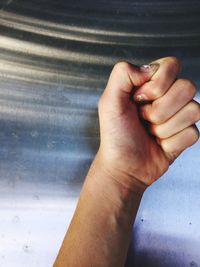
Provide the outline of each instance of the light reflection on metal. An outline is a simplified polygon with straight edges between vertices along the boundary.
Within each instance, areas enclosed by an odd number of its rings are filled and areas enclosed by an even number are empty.
[[[0,265],[8,267],[43,267],[52,266],[68,224],[73,213],[82,183],[99,144],[99,130],[97,114],[97,103],[113,64],[119,60],[127,60],[139,65],[149,62],[154,59],[168,55],[178,56],[183,62],[183,76],[191,78],[199,85],[200,81],[200,1],[194,1],[117,1],[39,0],[26,1],[20,0],[0,1],[0,148]],[[127,266],[170,267],[200,266],[199,250],[200,246],[199,240],[200,216],[199,179],[200,143],[188,150],[175,163],[164,177],[147,190],[144,196],[134,229],[133,242],[127,262]]]

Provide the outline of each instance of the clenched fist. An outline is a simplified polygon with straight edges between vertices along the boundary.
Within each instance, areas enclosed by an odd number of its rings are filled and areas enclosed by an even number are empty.
[[[176,78],[181,69],[180,63],[175,57],[167,57],[155,61],[149,65],[145,65],[139,68],[129,63],[123,62],[117,63],[113,68],[106,87],[99,101],[99,112],[101,141],[98,152],[90,168],[82,189],[77,207],[56,261],[53,267],[62,267],[66,266],[75,267],[91,266],[102,267],[124,267],[131,237],[132,227],[144,190],[163,174],[182,151],[196,142],[199,138],[199,134],[195,124],[200,118],[200,105],[192,99],[197,91],[192,81]]]
[[[181,63],[175,57],[164,57],[153,62],[149,65],[145,65],[139,68],[127,62],[120,62],[115,65],[112,71],[105,89],[100,99],[99,104],[100,133],[101,139],[100,147],[97,154],[102,166],[106,172],[124,186],[130,189],[133,187],[139,192],[143,192],[147,186],[151,184],[163,174],[182,151],[195,143],[200,136],[195,124],[200,118],[200,106],[197,102],[193,100],[196,90],[194,83],[186,79],[177,79],[177,76],[181,70]]]

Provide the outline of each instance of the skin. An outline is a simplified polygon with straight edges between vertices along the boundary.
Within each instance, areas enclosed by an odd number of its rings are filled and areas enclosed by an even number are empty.
[[[192,81],[177,77],[181,70],[181,64],[179,60],[173,57],[166,57],[154,61],[154,68],[139,68],[127,62],[120,62],[115,65],[111,73],[106,87],[99,101],[98,109],[99,113],[101,142],[99,149],[85,180],[77,207],[57,258],[53,267],[120,267],[124,266],[130,241],[132,227],[144,190],[165,173],[174,160],[187,148],[195,143],[200,136],[195,124],[200,118],[200,105],[193,99],[196,92],[196,86]]]

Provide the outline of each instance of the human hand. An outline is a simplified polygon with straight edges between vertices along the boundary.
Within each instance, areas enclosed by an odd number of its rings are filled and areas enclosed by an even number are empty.
[[[176,79],[181,67],[180,61],[173,57],[165,57],[152,62],[158,64],[151,68],[138,68],[129,63],[124,62],[120,62],[115,65],[112,71],[105,89],[100,99],[98,107],[99,112],[101,141],[99,150],[97,156],[101,165],[107,173],[121,184],[130,190],[133,188],[139,192],[143,192],[147,187],[160,177],[168,168],[171,163],[177,158],[180,153],[197,141],[199,137],[199,132],[194,124],[200,119],[200,105],[193,100],[196,90],[195,85],[190,80],[184,79]],[[146,104],[138,105],[136,102],[142,103],[144,99],[152,102]],[[160,66],[157,71],[156,66]]]

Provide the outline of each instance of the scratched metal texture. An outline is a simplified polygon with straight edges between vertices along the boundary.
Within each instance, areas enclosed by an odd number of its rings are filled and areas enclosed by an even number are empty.
[[[97,112],[97,103],[113,65],[116,61],[126,60],[139,65],[163,56],[174,55],[183,61],[183,76],[191,78],[199,87],[200,83],[200,1],[163,1],[159,0],[125,1],[43,0],[0,0],[0,267],[47,267],[52,266],[73,213],[85,175],[98,148],[99,140],[99,130]],[[180,157],[165,175],[145,192],[133,231],[133,235],[126,266],[131,267],[196,267],[200,265],[200,141]]]

